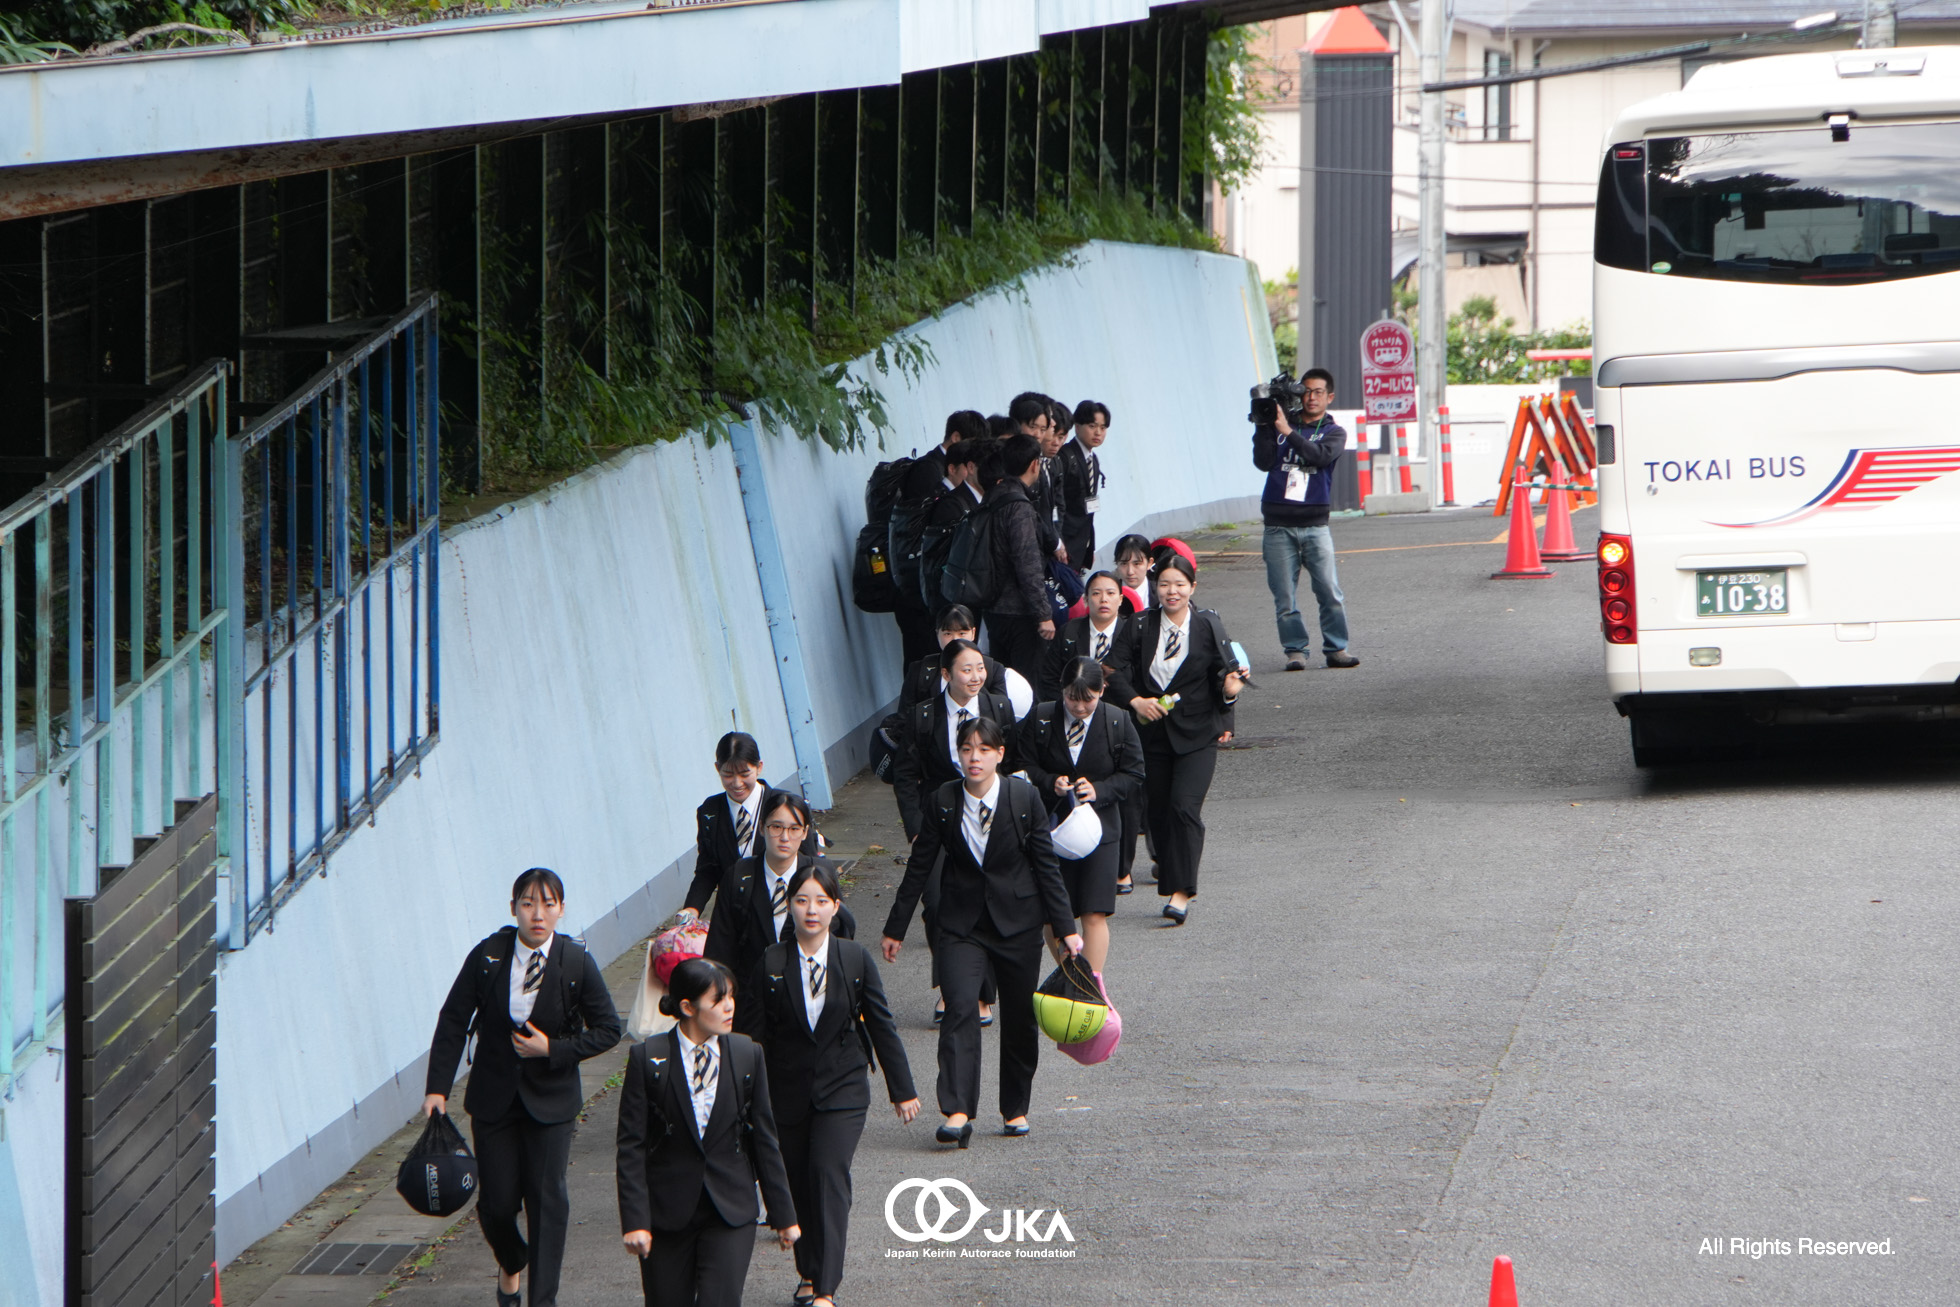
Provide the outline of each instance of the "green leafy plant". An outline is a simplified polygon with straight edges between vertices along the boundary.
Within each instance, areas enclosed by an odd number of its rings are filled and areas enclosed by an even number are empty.
[[[1258,32],[1252,25],[1215,28],[1207,42],[1203,94],[1187,96],[1183,118],[1183,152],[1186,172],[1203,172],[1228,192],[1241,188],[1262,165],[1265,140],[1260,82],[1253,74],[1261,69],[1261,61],[1251,46]]]
[[[1516,333],[1514,319],[1498,317],[1496,301],[1487,295],[1469,298],[1448,320],[1448,381],[1452,384],[1501,383],[1530,383],[1568,375],[1590,374],[1590,360],[1532,361],[1526,357],[1527,350],[1591,348],[1591,330],[1582,324],[1532,333]]]

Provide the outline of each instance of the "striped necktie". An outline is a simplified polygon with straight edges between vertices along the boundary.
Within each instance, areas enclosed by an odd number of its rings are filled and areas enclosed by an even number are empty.
[[[963,725],[972,719],[973,715],[970,710],[964,708],[958,709],[956,725]]]
[[[1066,730],[1066,742],[1072,751],[1080,748],[1086,735],[1086,721],[1069,714]]]
[[[1107,655],[1109,646],[1109,636],[1107,632],[1096,632],[1093,653],[1093,658],[1098,662],[1104,661]]]
[[[698,1095],[705,1092],[707,1084],[711,1054],[708,1046],[705,1043],[694,1048],[694,1074],[693,1079],[694,1093]]]
[[[787,877],[775,877],[771,897],[771,910],[772,916],[781,915],[787,911]]]
[[[746,807],[737,809],[735,824],[735,830],[738,849],[746,854],[750,848],[754,829],[754,822]]]
[[[809,970],[809,993],[812,998],[816,997],[822,992],[825,970],[824,964],[818,958],[812,957],[807,959]]]
[[[1165,662],[1177,657],[1181,644],[1181,632],[1176,626],[1167,624],[1163,655]]]
[[[522,987],[524,994],[534,994],[540,988],[543,970],[545,965],[545,953],[543,948],[533,952],[527,964]]]
[[[993,811],[986,803],[982,802],[978,805],[980,832],[984,840],[989,835]]]

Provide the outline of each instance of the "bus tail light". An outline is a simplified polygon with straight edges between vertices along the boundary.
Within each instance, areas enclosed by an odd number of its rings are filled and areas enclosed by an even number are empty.
[[[1630,536],[1602,533],[1599,538],[1598,553],[1599,570],[1598,581],[1603,630],[1608,643],[1633,644],[1637,642],[1637,613],[1634,589],[1634,557]]]

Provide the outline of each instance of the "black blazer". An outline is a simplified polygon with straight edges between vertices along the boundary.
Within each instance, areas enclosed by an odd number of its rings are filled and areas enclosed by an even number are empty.
[[[983,860],[976,863],[962,831],[965,791],[960,781],[947,782],[936,791],[913,847],[883,934],[902,941],[932,869],[944,852],[939,904],[935,913],[938,930],[962,936],[976,927],[984,909],[1002,935],[1014,935],[1050,924],[1059,939],[1075,931],[1074,918],[1050,837],[1048,809],[1030,783],[1013,776],[1001,776],[1000,811],[992,821]]]
[[[734,822],[729,811],[726,792],[718,792],[702,802],[697,809],[697,863],[683,906],[703,914],[727,868],[743,856],[736,841]],[[820,851],[816,830],[813,824],[804,841],[804,852],[814,858]],[[765,803],[772,787],[764,780],[761,784]],[[759,829],[755,837],[758,842],[762,837]]]
[[[1138,733],[1146,748],[1166,748],[1180,755],[1215,746],[1221,733],[1234,729],[1235,712],[1225,699],[1224,680],[1234,661],[1226,644],[1222,620],[1208,610],[1194,610],[1186,628],[1191,641],[1189,650],[1170,685],[1159,685],[1149,672],[1149,664],[1154,659],[1163,620],[1161,607],[1154,607],[1128,620],[1136,632],[1127,650],[1129,662],[1124,674],[1133,697],[1156,697],[1173,691],[1181,696],[1166,718],[1154,723],[1137,720]]]
[[[1060,471],[1060,536],[1068,551],[1070,565],[1079,570],[1087,568],[1093,559],[1095,548],[1094,515],[1087,502],[1098,495],[1104,480],[1098,460],[1092,465],[1092,455],[1075,439],[1064,444],[1055,461]]]
[[[946,782],[964,779],[948,750],[946,698],[944,692],[914,704],[899,733],[893,788],[908,839],[916,837],[933,793]],[[1009,743],[1009,755],[1001,766],[1003,774],[1013,768],[1012,747],[1016,727],[1012,705],[1006,697],[983,690],[972,703],[977,714],[990,716],[999,724]]]
[[[809,1025],[802,995],[802,953],[793,939],[770,947],[753,973],[746,994],[759,1015],[757,1040],[762,1044],[774,1087],[772,1106],[778,1124],[797,1124],[817,1110],[861,1109],[869,1106],[868,1060],[860,1020],[882,1066],[890,1101],[898,1104],[917,1097],[906,1056],[871,953],[859,943],[832,935],[825,961],[825,1002],[814,1032]],[[842,957],[851,954],[850,966],[861,980],[855,996]]]
[[[768,874],[762,857],[737,860],[725,873],[717,894],[717,910],[711,920],[702,954],[727,966],[740,981],[752,975],[766,950],[781,938],[793,936],[793,923],[786,917],[780,934],[776,931],[768,890]],[[757,1018],[755,1006],[738,993],[735,1028],[741,1033],[753,1035]],[[855,918],[841,904],[831,927],[833,934],[852,939],[855,934]],[[813,862],[837,871],[829,860],[800,854],[797,869]]]
[[[610,1050],[621,1038],[621,1023],[596,959],[558,934],[551,943],[530,1024],[550,1038],[550,1054],[543,1058],[521,1058],[512,1047],[508,989],[517,928],[508,925],[478,943],[467,956],[443,1004],[432,1041],[425,1091],[448,1098],[473,1019],[477,1045],[463,1107],[473,1117],[492,1121],[504,1115],[516,1101],[540,1124],[574,1120],[584,1104],[578,1063]],[[568,950],[578,955],[572,967],[566,965]]]
[[[1041,672],[1041,684],[1036,688],[1038,701],[1046,702],[1060,698],[1060,681],[1070,662],[1077,658],[1093,656],[1094,640],[1089,617],[1085,615],[1065,622],[1058,628],[1055,638],[1046,642]],[[1105,696],[1108,701],[1125,707],[1133,695],[1127,679],[1130,657],[1128,651],[1136,636],[1134,625],[1119,613],[1111,634],[1110,647],[1103,660],[1107,681]]]
[[[1095,787],[1097,796],[1092,805],[1103,820],[1104,844],[1116,839],[1120,828],[1120,807],[1142,791],[1145,779],[1144,757],[1132,714],[1104,700],[1090,718],[1079,761],[1071,761],[1066,738],[1065,706],[1058,702],[1039,704],[1021,723],[1017,756],[1043,800],[1053,808],[1059,803],[1053,788],[1057,776],[1087,777]]]
[[[906,670],[896,711],[904,718],[918,703],[944,694],[944,683],[939,670],[939,656],[935,655],[914,661]],[[1005,677],[1007,666],[991,656],[983,654],[988,675],[982,691],[1005,699],[1009,697]]]
[[[690,1225],[704,1187],[724,1222],[736,1227],[754,1224],[757,1215],[756,1186],[759,1180],[771,1228],[782,1229],[797,1223],[773,1116],[764,1060],[758,1047],[739,1033],[719,1038],[720,1068],[715,1101],[705,1133],[697,1136],[678,1032],[671,1030],[633,1047],[628,1057],[618,1113],[617,1144],[617,1184],[622,1233],[638,1230],[678,1232]],[[748,1130],[740,1118],[744,1076],[750,1077]],[[649,1089],[658,1080],[657,1095]]]

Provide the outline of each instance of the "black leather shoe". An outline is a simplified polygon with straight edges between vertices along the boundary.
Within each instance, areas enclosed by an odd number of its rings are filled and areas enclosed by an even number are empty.
[[[1004,1124],[1000,1132],[1003,1137],[1025,1137],[1031,1132],[1031,1125],[1025,1121],[1020,1124]]]
[[[967,1150],[972,1134],[972,1125],[970,1121],[956,1130],[942,1124],[935,1132],[935,1138],[938,1143],[955,1144],[962,1150]]]
[[[523,1297],[521,1288],[518,1292],[506,1293],[500,1289],[496,1290],[498,1307],[522,1307]]]
[[[814,1286],[806,1281],[802,1282],[811,1288],[812,1292],[795,1292],[792,1296],[793,1307],[810,1307],[817,1296],[814,1292]]]
[[[1189,908],[1180,909],[1166,902],[1162,909],[1161,915],[1171,921],[1173,925],[1181,926],[1185,923]]]
[[[932,1015],[932,1021],[935,1026],[942,1024],[944,1016],[944,1008],[936,1008]]]
[[[1119,895],[1127,895],[1133,893],[1135,888],[1133,880],[1119,880],[1116,885],[1116,893]]]

